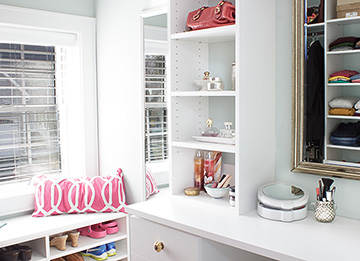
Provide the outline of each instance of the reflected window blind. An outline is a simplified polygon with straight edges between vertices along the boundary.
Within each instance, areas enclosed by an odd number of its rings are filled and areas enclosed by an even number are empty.
[[[55,57],[55,47],[0,43],[0,183],[15,182],[28,179],[37,174],[43,174],[58,173],[61,169],[61,158],[59,124],[59,115],[56,96]]]
[[[145,55],[145,155],[146,162],[152,162],[167,159],[167,143],[168,139],[167,130],[167,112],[166,89],[166,64],[165,55]]]

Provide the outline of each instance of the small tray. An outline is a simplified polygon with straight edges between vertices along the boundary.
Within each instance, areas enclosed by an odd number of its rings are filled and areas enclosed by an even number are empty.
[[[228,138],[218,137],[200,136],[192,136],[195,140],[203,142],[217,143],[226,144],[235,144],[235,138]]]
[[[200,90],[205,91],[207,88],[207,83],[211,82],[208,80],[194,80],[195,85],[196,85],[200,87],[201,87]]]

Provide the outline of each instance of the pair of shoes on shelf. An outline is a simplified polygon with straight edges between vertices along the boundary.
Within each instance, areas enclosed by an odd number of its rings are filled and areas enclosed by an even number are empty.
[[[58,248],[58,249],[62,251],[66,250],[66,243],[67,241],[71,242],[71,246],[74,247],[78,247],[78,240],[80,233],[81,232],[73,231],[69,231],[62,234],[57,234],[50,237],[50,246],[54,246]]]
[[[21,245],[17,244],[7,247],[1,248],[0,251],[0,260],[3,261],[15,261],[19,260],[23,261],[27,261],[31,260],[32,254],[32,248],[26,245]]]
[[[120,230],[116,221],[108,221],[106,222],[105,222],[89,226],[78,229],[81,235],[86,236],[88,236],[94,238],[100,238],[104,237],[109,234],[114,234],[118,232]]]
[[[114,242],[113,242],[93,248],[80,252],[80,254],[84,256],[91,257],[96,260],[100,261],[102,260],[106,260],[109,256],[113,256],[116,255],[116,247]]]
[[[52,259],[52,261],[84,261],[84,260],[83,256],[78,253],[73,253],[75,254],[71,254],[63,257],[55,258],[57,259]]]

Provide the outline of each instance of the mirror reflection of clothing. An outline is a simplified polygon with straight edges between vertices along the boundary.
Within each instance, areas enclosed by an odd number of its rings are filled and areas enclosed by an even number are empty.
[[[308,57],[306,67],[305,104],[305,136],[306,146],[314,146],[320,148],[318,153],[308,161],[321,162],[323,158],[324,130],[324,50],[319,41],[315,41],[309,48],[307,56]]]

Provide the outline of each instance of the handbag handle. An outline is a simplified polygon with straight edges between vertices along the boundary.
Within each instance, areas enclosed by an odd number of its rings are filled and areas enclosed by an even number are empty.
[[[209,7],[205,6],[202,6],[204,7],[199,8],[197,12],[193,17],[193,19],[194,21],[200,18],[200,16],[203,10],[204,10]]]
[[[207,8],[208,8],[208,6],[204,6],[200,8],[199,8],[196,14],[193,16],[193,20],[195,21],[200,18],[201,13]],[[217,14],[220,13],[221,9],[221,7],[225,2],[225,0],[221,0],[217,5],[214,11],[216,15]]]
[[[225,0],[221,0],[216,7],[214,11],[216,13],[214,14],[219,14],[221,11],[221,7],[225,2]]]

